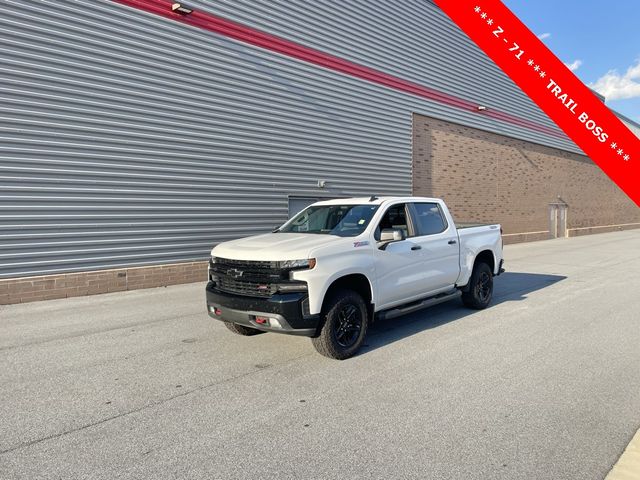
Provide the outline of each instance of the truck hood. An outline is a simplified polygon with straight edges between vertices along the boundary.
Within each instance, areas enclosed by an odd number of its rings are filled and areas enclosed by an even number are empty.
[[[237,260],[256,260],[273,261],[307,259],[313,249],[338,242],[352,241],[352,238],[345,238],[332,235],[289,233],[270,233],[222,243],[213,248],[211,253],[213,256]]]

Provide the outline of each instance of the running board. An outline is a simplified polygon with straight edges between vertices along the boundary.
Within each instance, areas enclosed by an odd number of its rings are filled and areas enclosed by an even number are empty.
[[[443,293],[429,298],[408,304],[403,306],[380,312],[375,315],[376,320],[385,320],[395,318],[404,315],[454,299],[461,296],[462,292],[458,290],[454,290],[456,291]]]

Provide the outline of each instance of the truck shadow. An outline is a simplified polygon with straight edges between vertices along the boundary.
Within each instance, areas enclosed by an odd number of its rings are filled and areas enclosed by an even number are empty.
[[[361,349],[359,356],[363,354],[428,329],[434,328],[470,315],[477,311],[463,307],[461,300],[457,299],[401,317],[374,322],[368,333],[365,346]],[[506,272],[500,276],[495,278],[494,297],[490,308],[505,302],[516,302],[526,300],[529,293],[546,288],[567,278],[566,276],[556,275],[515,272]]]

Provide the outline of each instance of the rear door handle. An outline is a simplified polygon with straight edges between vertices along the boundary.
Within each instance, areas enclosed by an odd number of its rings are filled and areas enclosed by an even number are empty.
[[[457,241],[455,240],[450,240],[449,239],[448,244],[451,245],[457,244]]]
[[[420,250],[423,248],[419,245],[415,245],[411,247],[411,250],[414,251]]]

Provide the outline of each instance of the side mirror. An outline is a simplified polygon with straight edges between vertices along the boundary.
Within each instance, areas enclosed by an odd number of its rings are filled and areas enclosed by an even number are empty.
[[[380,238],[380,242],[386,243],[405,240],[405,235],[403,230],[395,229],[385,229],[381,231]]]

